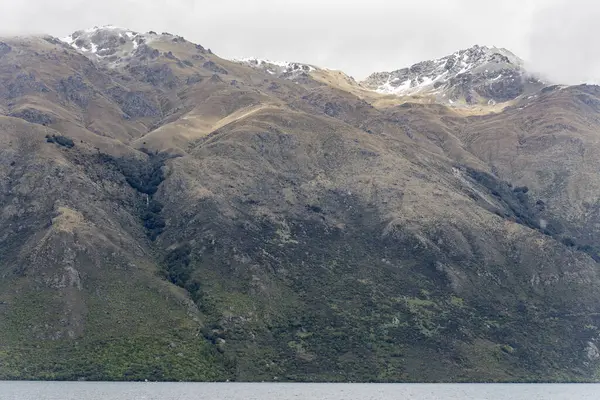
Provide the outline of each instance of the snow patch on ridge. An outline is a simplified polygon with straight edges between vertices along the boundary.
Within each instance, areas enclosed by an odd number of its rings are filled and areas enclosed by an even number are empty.
[[[307,76],[310,72],[320,69],[312,65],[295,62],[280,61],[276,61],[251,57],[246,58],[236,59],[232,60],[232,61],[260,70],[277,77],[292,80],[297,80]]]
[[[295,69],[299,67],[309,71],[313,71],[317,69],[317,68],[311,65],[294,62],[280,61],[275,61],[266,59],[262,59],[253,57],[249,57],[247,58],[235,59],[232,61],[236,62],[246,64],[253,66],[264,67],[268,68],[274,66],[286,69]]]
[[[115,67],[126,61],[131,59],[142,44],[149,44],[157,40],[174,40],[171,34],[166,34],[159,35],[154,32],[140,33],[124,28],[111,25],[97,27],[77,31],[68,36],[59,39],[79,52],[84,54],[98,61],[102,60],[110,67]]]

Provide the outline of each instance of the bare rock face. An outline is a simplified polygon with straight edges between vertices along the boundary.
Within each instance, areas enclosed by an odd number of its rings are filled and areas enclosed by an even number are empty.
[[[146,42],[146,36],[137,33],[126,29],[109,26],[97,27],[83,31],[77,31],[62,40],[77,50],[87,55],[91,58],[99,61],[104,59],[119,60],[129,56],[142,44]],[[154,35],[147,35],[151,37]]]
[[[482,46],[475,46],[469,49],[459,51],[449,56],[439,59],[421,62],[410,67],[391,72],[383,72],[372,74],[362,83],[365,87],[378,92],[403,96],[414,95],[425,95],[432,96],[440,102],[450,104],[460,102],[471,104],[509,101],[525,94],[529,94],[543,87],[544,83],[525,70],[523,61],[507,50]]]
[[[592,342],[588,342],[587,344],[586,353],[588,360],[593,362],[599,360],[600,358],[600,351],[596,345]]]
[[[151,47],[152,43],[158,41],[180,44],[188,43],[181,37],[176,37],[168,33],[157,34],[153,31],[141,33],[109,25],[85,30],[77,31],[61,40],[76,50],[102,65],[112,68],[119,68],[138,61],[142,62],[160,57],[160,51]],[[199,53],[206,53],[205,49],[198,44],[195,50]],[[166,58],[174,58],[172,54],[166,52]]]
[[[270,75],[280,78],[287,79],[293,81],[299,81],[304,80],[308,77],[310,72],[314,71],[318,68],[311,65],[295,62],[282,62],[266,60],[255,58],[247,58],[235,61],[239,63],[265,72]]]
[[[26,109],[19,110],[10,114],[10,115],[14,117],[23,119],[29,122],[41,125],[48,125],[52,124],[56,119],[50,115],[39,110],[34,108],[24,108]]]
[[[9,53],[12,49],[9,45],[3,42],[0,42],[0,57],[1,57]]]
[[[60,80],[56,88],[57,92],[61,94],[66,100],[74,103],[80,107],[84,108],[88,106],[90,99],[94,94],[94,89],[86,83],[83,77],[79,75],[75,75]]]
[[[212,61],[208,61],[203,64],[203,68],[204,68],[210,71],[218,74],[227,75],[228,71],[218,65]]]
[[[170,67],[164,64],[149,65],[151,66],[142,65],[138,65],[131,68],[129,70],[132,75],[141,81],[157,87],[166,87],[171,89],[177,86],[179,82],[179,78],[175,75]]]
[[[44,83],[39,80],[34,73],[19,72],[15,71],[16,73],[0,87],[0,96],[6,99],[13,99],[30,94],[34,95],[37,94],[50,92],[50,90]]]
[[[119,105],[122,110],[130,117],[154,117],[158,116],[160,112],[157,106],[147,92],[128,91],[120,87],[114,87],[107,90],[108,93]]]

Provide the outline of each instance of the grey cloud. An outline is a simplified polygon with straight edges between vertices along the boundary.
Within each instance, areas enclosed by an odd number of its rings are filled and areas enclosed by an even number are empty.
[[[600,5],[595,2],[584,0],[572,0],[570,1],[553,1],[540,8],[533,18],[529,35],[529,53],[528,58],[534,68],[546,74],[548,78],[556,82],[574,84],[585,82],[600,83],[600,51],[596,43],[598,26],[600,19]]]
[[[211,48],[218,54],[228,58],[254,56],[280,60],[300,61],[343,70],[361,79],[372,72],[397,69],[425,59],[440,57],[475,44],[504,46],[532,63],[535,69],[543,72],[554,80],[571,83],[599,76],[600,56],[596,55],[591,42],[600,7],[584,0],[505,0],[501,2],[476,0],[422,0],[418,1],[362,0],[149,0],[104,0],[93,2],[77,0],[0,0],[0,34],[48,33],[59,37],[75,30],[97,25],[112,24],[140,31],[169,31]]]

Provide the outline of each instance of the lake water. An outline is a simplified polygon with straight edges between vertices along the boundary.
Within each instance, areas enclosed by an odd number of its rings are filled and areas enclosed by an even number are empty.
[[[454,400],[460,399],[479,400],[593,400],[600,400],[600,385],[524,385],[466,384],[462,385],[362,384],[289,384],[279,383],[255,384],[233,383],[96,383],[12,382],[0,382],[0,400],[204,400],[291,400],[310,399],[333,400]]]

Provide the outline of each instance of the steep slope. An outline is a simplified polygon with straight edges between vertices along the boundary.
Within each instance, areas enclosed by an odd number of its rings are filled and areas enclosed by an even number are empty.
[[[471,116],[456,107],[391,100],[339,72],[298,65],[224,60],[203,47],[171,34],[139,33],[109,26],[76,32],[61,42],[53,38],[10,38],[0,43],[0,217],[5,228],[0,234],[0,376],[5,378],[84,379],[386,381],[535,381],[598,380],[598,301],[600,282],[594,250],[568,241],[581,221],[593,235],[596,217],[569,207],[582,179],[590,179],[595,164],[558,147],[567,144],[597,147],[592,132],[600,123],[595,88],[545,89],[528,99],[524,94],[542,83],[512,91],[511,85],[483,91],[492,64],[504,82],[526,74],[511,57],[497,61],[496,50],[477,48],[467,58],[474,68],[462,72],[451,66],[439,89],[457,100],[475,92],[477,100],[511,98],[516,104],[495,115]],[[569,195],[564,196],[541,175],[552,158],[556,159],[553,183],[567,167],[572,168]],[[594,197],[595,180],[580,199]],[[468,86],[454,84],[462,75],[470,75]],[[562,232],[548,228],[560,224]]]
[[[84,135],[90,140],[96,140],[96,136],[108,137],[123,142],[140,135],[146,131],[142,121],[127,121],[119,104],[114,102],[109,94],[118,83],[104,72],[99,70],[91,61],[76,52],[65,47],[57,39],[33,37],[9,39],[4,42],[9,50],[0,59],[0,78],[3,84],[0,90],[0,103],[4,113],[41,125],[58,127],[61,132],[68,132],[77,137]]]
[[[72,147],[46,141],[47,129],[14,118],[0,116],[2,204],[2,215],[0,303],[1,372],[2,378],[25,379],[146,379],[180,379],[185,378],[210,379],[222,375],[224,368],[216,353],[212,354],[205,341],[196,339],[199,326],[198,312],[183,292],[168,285],[156,274],[158,267],[148,244],[140,216],[145,203],[141,195],[129,187],[122,175],[102,161],[104,156],[89,145],[78,142]],[[141,154],[128,154],[132,166],[144,162]]]
[[[521,186],[526,186],[542,200],[544,209],[560,218],[552,224],[547,220],[548,229],[561,233],[569,244],[573,239],[578,246],[587,248],[596,258],[600,258],[600,250],[596,245],[599,237],[597,200],[600,193],[599,183],[596,176],[598,168],[598,145],[597,128],[599,121],[600,92],[596,86],[583,85],[571,87],[550,86],[539,94],[507,110],[503,114],[469,118],[459,136],[468,149],[492,167],[496,174]]]
[[[122,87],[90,61],[51,38],[19,38],[2,41],[9,50],[0,57],[1,101],[4,116],[0,116],[2,232],[0,243],[2,250],[0,293],[1,377],[18,379],[151,379],[212,379],[226,375],[223,358],[197,334],[202,325],[198,311],[185,292],[166,283],[158,273],[160,269],[148,238],[152,232],[143,224],[152,177],[147,171],[150,157],[126,145],[131,139],[146,132],[143,116],[123,118],[120,104],[107,95],[113,86]]]
[[[490,188],[477,182],[481,175],[471,170],[454,169],[445,157],[417,154],[396,143],[362,133],[329,120],[280,111],[275,115],[263,112],[225,128],[197,146],[192,158],[177,158],[172,174],[158,193],[167,213],[168,227],[158,241],[178,254],[186,254],[186,263],[174,262],[169,266],[175,281],[188,288],[215,319],[207,336],[221,342],[224,352],[236,354],[239,379],[269,379],[273,376],[305,380],[465,380],[560,379],[562,367],[556,369],[547,360],[558,359],[573,366],[589,360],[584,356],[591,333],[585,331],[586,309],[593,314],[597,265],[589,258],[528,227],[512,210],[516,207],[527,209],[508,187],[488,176]],[[577,335],[579,340],[549,345],[562,336]],[[557,309],[574,316],[552,322]],[[437,364],[422,365],[423,358],[432,359],[436,353]],[[545,338],[533,333],[547,324]],[[259,161],[268,156],[268,165]]]
[[[381,72],[372,74],[362,84],[366,87],[382,93],[393,94],[403,96],[415,95],[424,96],[432,96],[439,102],[450,104],[474,104],[504,102],[515,99],[520,96],[533,93],[543,87],[543,82],[525,70],[523,61],[507,50],[477,45],[471,48],[459,51],[449,56],[434,60],[420,62],[410,67],[391,72]]]

